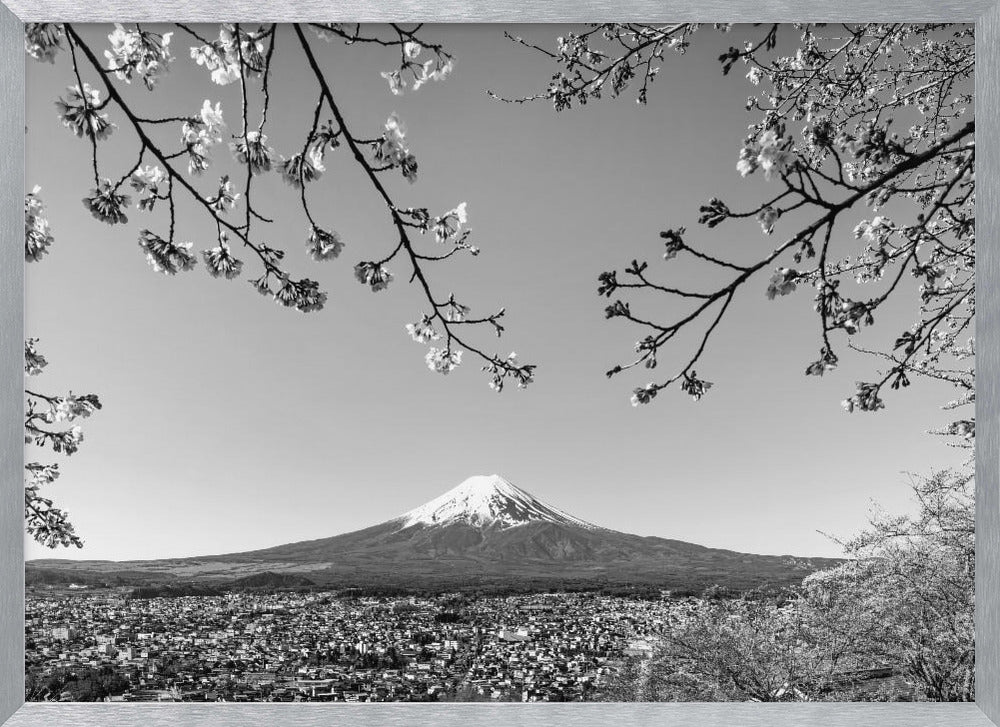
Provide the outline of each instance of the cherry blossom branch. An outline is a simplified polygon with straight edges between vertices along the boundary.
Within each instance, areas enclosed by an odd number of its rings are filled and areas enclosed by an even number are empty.
[[[230,145],[238,161],[246,166],[242,189],[243,221],[231,222],[224,215],[238,200],[228,175],[221,178],[217,195],[202,194],[178,167],[178,159],[188,158],[187,174],[202,174],[209,166],[208,148],[221,140],[222,108],[207,101],[199,114],[149,118],[133,109],[109,76],[127,81],[139,76],[149,89],[172,57],[168,47],[172,33],[159,35],[118,25],[110,38],[109,69],[103,68],[96,54],[71,24],[44,29],[32,27],[27,34],[39,40],[28,51],[37,57],[55,55],[61,34],[101,78],[105,99],[95,90],[67,103],[66,121],[80,135],[90,135],[96,153],[96,134],[88,133],[88,124],[103,129],[111,123],[98,111],[111,102],[123,114],[140,145],[137,164],[115,184],[101,182],[87,201],[95,217],[110,224],[128,222],[124,211],[131,199],[119,189],[127,179],[143,196],[138,207],[151,211],[157,200],[165,200],[170,223],[166,240],[145,229],[138,240],[153,269],[172,275],[193,268],[196,262],[188,244],[174,238],[178,193],[190,195],[209,215],[219,236],[219,245],[202,253],[210,273],[229,278],[239,276],[243,263],[232,255],[227,243],[230,236],[254,253],[264,272],[252,282],[259,292],[305,312],[322,308],[327,297],[313,280],[295,280],[281,267],[284,251],[255,240],[254,222],[270,222],[251,199],[255,176],[277,167],[287,183],[297,188],[304,216],[310,228],[306,251],[317,261],[337,257],[345,245],[336,232],[322,229],[310,207],[306,186],[322,176],[324,154],[344,141],[387,206],[400,238],[395,248],[379,262],[364,261],[355,266],[355,276],[374,291],[384,289],[392,277],[385,265],[401,254],[410,260],[413,280],[419,283],[432,310],[425,320],[407,327],[414,339],[424,343],[444,337],[445,348],[431,348],[426,358],[429,367],[445,374],[460,363],[463,348],[482,359],[493,388],[501,391],[505,380],[514,380],[521,388],[531,382],[535,366],[518,362],[516,355],[489,354],[456,334],[458,325],[487,324],[499,337],[505,310],[474,318],[453,297],[435,297],[422,264],[446,260],[461,252],[479,253],[469,241],[464,203],[436,218],[423,209],[397,207],[377,176],[398,168],[410,182],[416,178],[416,161],[404,146],[404,130],[394,115],[387,123],[382,136],[370,139],[350,134],[302,28],[307,27],[325,40],[340,39],[349,45],[361,42],[399,50],[399,69],[384,73],[393,94],[447,77],[453,58],[438,44],[428,43],[417,36],[420,26],[389,25],[387,33],[369,33],[343,25],[321,24],[294,27],[321,90],[301,152],[276,162],[264,134],[270,106],[269,80],[277,37],[274,24],[251,31],[238,24],[221,26],[218,40],[207,38],[184,24],[177,26],[202,45],[191,49],[191,57],[210,71],[216,84],[240,83],[240,132]],[[151,126],[181,123],[184,148],[175,151],[165,149],[152,138]],[[250,77],[259,77],[262,106],[259,126],[252,128]],[[448,248],[439,254],[421,251],[416,245],[413,231],[429,235]],[[336,118],[323,126],[319,121],[327,106]],[[142,168],[146,156],[158,166]],[[74,65],[82,83],[83,70]],[[370,160],[361,147],[371,148]]]
[[[504,379],[511,376],[521,388],[532,381],[535,367],[530,364],[520,364],[513,354],[505,358],[487,354],[456,334],[453,326],[466,318],[463,310],[460,318],[448,313],[459,310],[453,297],[443,303],[436,299],[421,263],[429,259],[417,252],[409,233],[410,224],[404,218],[404,214],[392,199],[379,177],[379,171],[373,168],[358,142],[349,129],[324,74],[300,25],[295,24],[295,31],[308,63],[322,94],[333,115],[340,133],[355,159],[386,206],[398,234],[398,244],[384,260],[368,264],[379,271],[401,251],[407,255],[412,269],[412,278],[418,282],[432,310],[430,320],[438,322],[446,337],[446,345],[439,358],[430,353],[428,362],[431,367],[443,372],[450,371],[460,360],[452,349],[453,343],[463,347],[482,359],[485,364],[484,369],[492,374],[491,384],[498,390],[502,389]],[[503,331],[497,320],[505,313],[502,309],[496,315],[474,321],[490,323],[498,335]],[[425,322],[417,339],[433,340],[429,322]],[[448,254],[437,259],[444,259],[461,248],[457,247]],[[361,268],[362,275],[367,274],[368,266]]]
[[[697,24],[681,23],[657,27],[641,24],[613,24],[597,25],[581,33],[570,33],[557,39],[557,52],[550,51],[505,31],[504,36],[514,43],[532,50],[560,64],[563,70],[555,76],[546,91],[529,96],[517,97],[502,96],[491,90],[487,92],[492,98],[508,103],[524,103],[544,99],[549,99],[557,110],[569,109],[575,102],[583,106],[590,100],[600,98],[605,88],[610,85],[612,97],[618,97],[627,89],[634,78],[642,77],[637,101],[645,103],[649,87],[659,72],[658,62],[663,61],[665,50],[683,54],[689,44],[688,36],[699,28]],[[603,41],[608,44],[608,49],[600,49],[594,41]]]
[[[888,357],[896,365],[873,383],[859,382],[857,394],[843,403],[846,409],[872,411],[884,406],[878,393],[887,382],[895,389],[908,385],[908,369],[938,366],[945,351],[962,355],[957,336],[969,326],[974,290],[974,228],[971,204],[974,197],[974,119],[960,119],[966,110],[957,105],[972,100],[968,93],[952,90],[970,64],[951,62],[923,72],[941,76],[929,84],[926,76],[912,71],[902,74],[875,64],[888,44],[912,64],[917,44],[905,45],[909,26],[864,26],[849,29],[849,38],[824,52],[805,25],[805,53],[764,63],[754,54],[774,43],[773,29],[763,40],[721,56],[725,72],[741,59],[751,67],[748,77],[755,85],[765,73],[773,86],[771,105],[747,104],[765,111],[765,120],[751,129],[737,168],[745,177],[758,169],[781,184],[781,191],[748,211],[734,211],[717,198],[702,206],[699,222],[713,228],[728,220],[755,218],[768,236],[787,214],[805,208],[818,209],[821,214],[757,260],[747,264],[705,252],[686,242],[684,228],[664,231],[665,260],[684,253],[718,270],[735,270],[739,274],[711,293],[650,281],[647,263],[633,260],[620,277],[616,270],[600,274],[598,293],[609,298],[617,291],[646,289],[672,298],[700,300],[692,311],[667,324],[638,315],[620,298],[605,308],[606,318],[620,318],[646,328],[650,334],[636,343],[637,358],[610,369],[609,377],[641,364],[655,368],[659,350],[721,301],[723,311],[739,287],[789,253],[796,263],[820,255],[814,269],[777,268],[769,283],[768,298],[790,294],[800,282],[815,286],[822,341],[820,359],[807,367],[806,374],[822,375],[838,365],[829,333],[841,329],[849,335],[874,322],[874,312],[898,290],[906,273],[925,280],[922,296],[923,319],[895,345],[906,347],[906,356]],[[835,226],[840,216],[860,202],[876,208],[896,196],[913,199],[922,208],[914,224],[899,225],[884,217],[862,220],[854,234],[870,244],[857,261],[830,262]],[[880,118],[915,95],[900,92],[902,75],[926,88],[961,94],[951,101],[938,92],[939,106],[925,114],[932,120],[921,134],[899,139]],[[663,388],[678,381],[697,400],[711,384],[696,377],[693,371],[721,317],[714,314],[692,358],[675,375],[633,390],[633,404],[647,403]],[[863,59],[846,88],[856,88],[857,78],[870,75],[865,97],[854,107],[845,103],[845,85],[830,81],[836,72],[833,58]],[[888,265],[897,266],[883,291],[865,301],[850,300],[839,290],[843,276],[853,273],[861,283],[881,279]],[[797,143],[784,128],[805,103],[814,118],[802,132],[805,143]],[[951,45],[953,55],[972,54],[971,38],[962,31]],[[815,107],[815,97],[830,93],[829,109]],[[949,304],[931,309],[929,302],[944,294]],[[870,99],[872,87],[895,96]],[[919,367],[912,362],[921,350]]]

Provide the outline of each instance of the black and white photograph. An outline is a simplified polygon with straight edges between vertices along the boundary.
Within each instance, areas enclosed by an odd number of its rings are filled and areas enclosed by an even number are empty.
[[[964,702],[975,701],[975,25],[879,23],[438,24],[234,23],[26,23],[25,28],[25,259],[24,346],[25,700],[31,702]]]

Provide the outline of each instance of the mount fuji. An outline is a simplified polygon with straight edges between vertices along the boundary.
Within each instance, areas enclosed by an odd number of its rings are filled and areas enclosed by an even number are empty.
[[[597,529],[594,525],[579,519],[544,503],[500,476],[495,474],[488,476],[472,476],[451,490],[398,518],[401,529],[416,526],[438,526],[461,523],[475,527],[504,529],[534,522],[545,522],[588,529]]]
[[[498,475],[474,476],[436,498],[400,516],[368,528],[321,539],[297,542],[255,551],[184,559],[122,562],[32,561],[28,567],[62,570],[70,564],[90,574],[127,574],[136,580],[216,580],[256,577],[264,573],[285,577],[307,577],[313,583],[335,586],[386,586],[420,588],[462,588],[501,584],[551,588],[573,584],[638,584],[695,590],[716,584],[737,588],[796,583],[809,573],[839,562],[833,559],[750,554],[711,548],[677,540],[623,533],[590,523],[544,502]]]

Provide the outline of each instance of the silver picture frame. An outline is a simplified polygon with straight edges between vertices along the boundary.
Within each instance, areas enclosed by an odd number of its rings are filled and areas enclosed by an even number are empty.
[[[9,727],[97,725],[112,727],[157,727],[161,725],[416,725],[516,724],[521,725],[694,725],[791,727],[856,725],[962,727],[1000,726],[1000,327],[1000,0],[902,0],[891,4],[873,0],[729,0],[614,0],[509,0],[482,4],[461,0],[405,0],[400,4],[374,0],[231,0],[227,3],[187,0],[0,0],[0,230],[0,403],[0,704],[0,723]],[[977,337],[978,353],[976,484],[976,664],[976,704],[905,703],[683,704],[374,704],[359,706],[309,704],[53,704],[24,702],[24,577],[22,393],[24,288],[22,252],[23,240],[25,59],[22,24],[37,21],[113,22],[138,21],[216,22],[235,19],[246,21],[409,21],[466,23],[597,22],[611,20],[685,20],[741,22],[782,21],[959,21],[976,23],[976,84],[979,209],[976,231],[982,244],[978,265]]]

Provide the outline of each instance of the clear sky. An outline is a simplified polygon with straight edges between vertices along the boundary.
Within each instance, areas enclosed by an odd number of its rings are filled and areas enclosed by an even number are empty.
[[[390,290],[374,294],[353,280],[353,264],[388,253],[396,239],[384,208],[345,150],[327,157],[328,174],[309,191],[321,218],[348,242],[340,259],[316,264],[304,252],[306,226],[294,192],[274,174],[255,196],[277,220],[268,235],[288,252],[292,272],[318,279],[331,295],[325,311],[304,315],[262,299],[245,281],[212,280],[203,268],[170,278],[149,269],[136,242],[139,228],[165,229],[164,212],[129,212],[130,224],[111,228],[93,219],[79,201],[90,190],[89,146],[60,125],[52,102],[73,80],[65,53],[52,66],[27,60],[27,185],[41,185],[56,241],[47,257],[27,270],[26,328],[51,364],[31,385],[43,391],[98,392],[105,409],[84,424],[85,442],[73,458],[29,451],[29,458],[60,462],[65,474],[45,493],[69,511],[86,547],[52,552],[28,540],[26,557],[157,558],[239,551],[342,533],[392,518],[442,493],[472,474],[498,473],[549,503],[603,527],[752,552],[837,556],[840,549],[817,530],[847,536],[865,524],[873,498],[892,512],[909,508],[906,471],[917,473],[960,462],[963,456],[924,431],[947,420],[938,408],[953,392],[919,381],[877,414],[846,414],[839,405],[859,378],[870,378],[875,362],[843,350],[841,369],[822,379],[801,375],[820,347],[809,290],[767,302],[765,276],[742,291],[697,369],[716,386],[697,404],[676,390],[662,392],[652,406],[632,408],[628,397],[647,372],[606,380],[603,371],[629,355],[640,331],[604,318],[595,277],[636,257],[660,260],[660,230],[685,224],[693,241],[721,251],[744,246],[750,254],[775,244],[752,223],[708,230],[696,224],[698,205],[717,195],[734,207],[751,205],[769,191],[760,174],[743,181],[734,168],[746,126],[754,120],[742,107],[752,88],[739,72],[723,78],[715,56],[751,31],[738,27],[734,38],[703,30],[687,55],[669,57],[645,108],[631,96],[557,114],[548,104],[506,105],[487,98],[486,88],[517,96],[543,89],[554,67],[504,39],[500,26],[438,26],[423,31],[457,56],[450,79],[395,98],[379,74],[393,65],[392,51],[313,42],[355,133],[375,137],[391,111],[399,112],[420,165],[420,180],[412,187],[394,175],[388,186],[399,203],[444,211],[465,200],[480,257],[431,267],[432,284],[484,313],[505,304],[508,330],[498,349],[539,365],[536,384],[494,395],[473,359],[446,378],[430,371],[402,326],[419,318],[423,301],[400,262]],[[317,92],[290,30],[278,38],[271,143],[286,156],[300,150]],[[180,57],[155,93],[127,89],[143,111],[195,113],[205,98],[222,101],[227,120],[238,131],[238,88],[217,86],[187,58],[188,37],[173,36]],[[102,150],[102,175],[118,178],[135,160],[135,140],[122,124]],[[187,203],[180,205],[179,234],[201,250],[214,244],[212,222]],[[910,324],[911,296],[884,311],[869,341],[880,345]],[[524,27],[513,30],[549,47],[562,27]],[[230,168],[227,149],[216,147],[215,173]],[[103,52],[109,27],[86,29]],[[699,268],[678,268],[698,282]],[[496,346],[484,330],[476,342]]]

